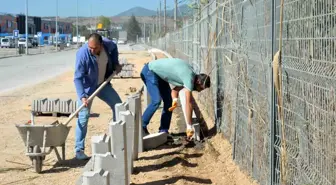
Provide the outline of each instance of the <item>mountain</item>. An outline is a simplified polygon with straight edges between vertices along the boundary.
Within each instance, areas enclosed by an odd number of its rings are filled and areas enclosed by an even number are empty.
[[[156,11],[147,9],[142,7],[136,7],[132,8],[123,12],[118,14],[119,15],[115,15],[115,17],[128,16],[133,16],[131,15],[138,16],[152,16],[156,15]]]
[[[131,16],[133,15],[137,17],[150,16],[156,16],[157,14],[158,13],[154,10],[150,10],[142,7],[135,7],[130,9],[116,15],[113,17]],[[178,13],[177,11],[178,16],[187,16],[192,14],[192,9],[190,9],[188,5],[184,4],[178,7]],[[167,10],[166,13],[167,17],[173,17],[174,15],[174,9],[169,9],[171,10]],[[164,14],[164,11],[161,11],[161,16],[165,15]]]

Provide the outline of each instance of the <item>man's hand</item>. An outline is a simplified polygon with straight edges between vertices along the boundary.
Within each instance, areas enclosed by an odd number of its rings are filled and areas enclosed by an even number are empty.
[[[122,70],[123,65],[118,64],[118,66],[117,64],[115,70],[116,74],[119,74]]]
[[[82,102],[85,106],[86,108],[88,106],[88,102],[87,98],[82,98],[81,100]]]
[[[171,113],[178,105],[178,102],[177,104],[178,99],[176,98],[174,98],[172,104],[172,106],[168,109]]]
[[[194,129],[191,124],[187,124],[187,131],[186,129],[187,140],[189,140],[190,141],[193,136],[195,131],[194,130]]]

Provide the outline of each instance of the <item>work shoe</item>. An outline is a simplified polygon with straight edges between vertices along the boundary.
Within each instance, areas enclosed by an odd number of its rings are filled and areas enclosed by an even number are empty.
[[[144,137],[150,134],[147,128],[145,127],[141,128],[143,129],[143,137]]]
[[[81,160],[87,160],[90,158],[83,152],[85,151],[80,151],[76,152],[76,159]]]

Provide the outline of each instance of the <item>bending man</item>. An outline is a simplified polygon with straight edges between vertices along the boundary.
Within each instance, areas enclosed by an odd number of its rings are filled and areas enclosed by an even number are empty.
[[[118,52],[117,45],[113,42],[107,39],[96,33],[90,34],[90,36],[87,44],[83,45],[78,51],[76,56],[76,60],[74,78],[74,82],[79,102],[80,102],[78,106],[85,103],[85,107],[79,112],[75,133],[75,146],[76,158],[80,160],[88,159],[84,152],[85,146],[85,139],[87,131],[87,125],[89,120],[92,101],[88,102],[88,98],[99,86],[102,83],[114,72],[119,73],[123,67],[119,64],[118,57]],[[110,83],[109,82],[97,95],[100,99],[109,105],[112,110],[113,115],[113,119],[115,122],[115,104],[121,103],[121,99]]]
[[[153,115],[161,104],[161,99],[163,100],[164,104],[161,117],[160,124],[159,132],[164,132],[169,133],[169,131],[172,113],[171,111],[177,106],[177,102],[178,94],[180,90],[185,89],[186,100],[187,128],[189,130],[191,129],[192,119],[192,91],[197,91],[199,92],[205,89],[210,87],[211,82],[209,76],[205,74],[195,74],[192,69],[192,68],[187,62],[177,58],[166,58],[155,60],[150,62],[144,66],[141,73],[141,77],[146,86],[151,99],[150,103],[146,109],[142,117],[143,122],[142,124],[143,130],[145,135],[149,134],[147,127]],[[172,90],[169,84],[175,86]]]

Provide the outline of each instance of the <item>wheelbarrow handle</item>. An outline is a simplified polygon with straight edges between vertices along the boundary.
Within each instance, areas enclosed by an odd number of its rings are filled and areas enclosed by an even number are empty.
[[[90,97],[89,95],[88,102],[89,102],[100,92],[102,88],[104,88],[106,84],[108,84],[111,80],[116,74],[114,71],[113,74],[100,85],[94,92]],[[67,120],[63,123],[66,127],[74,117],[79,113],[81,109],[85,107],[85,104],[82,104],[75,112],[71,114]]]

